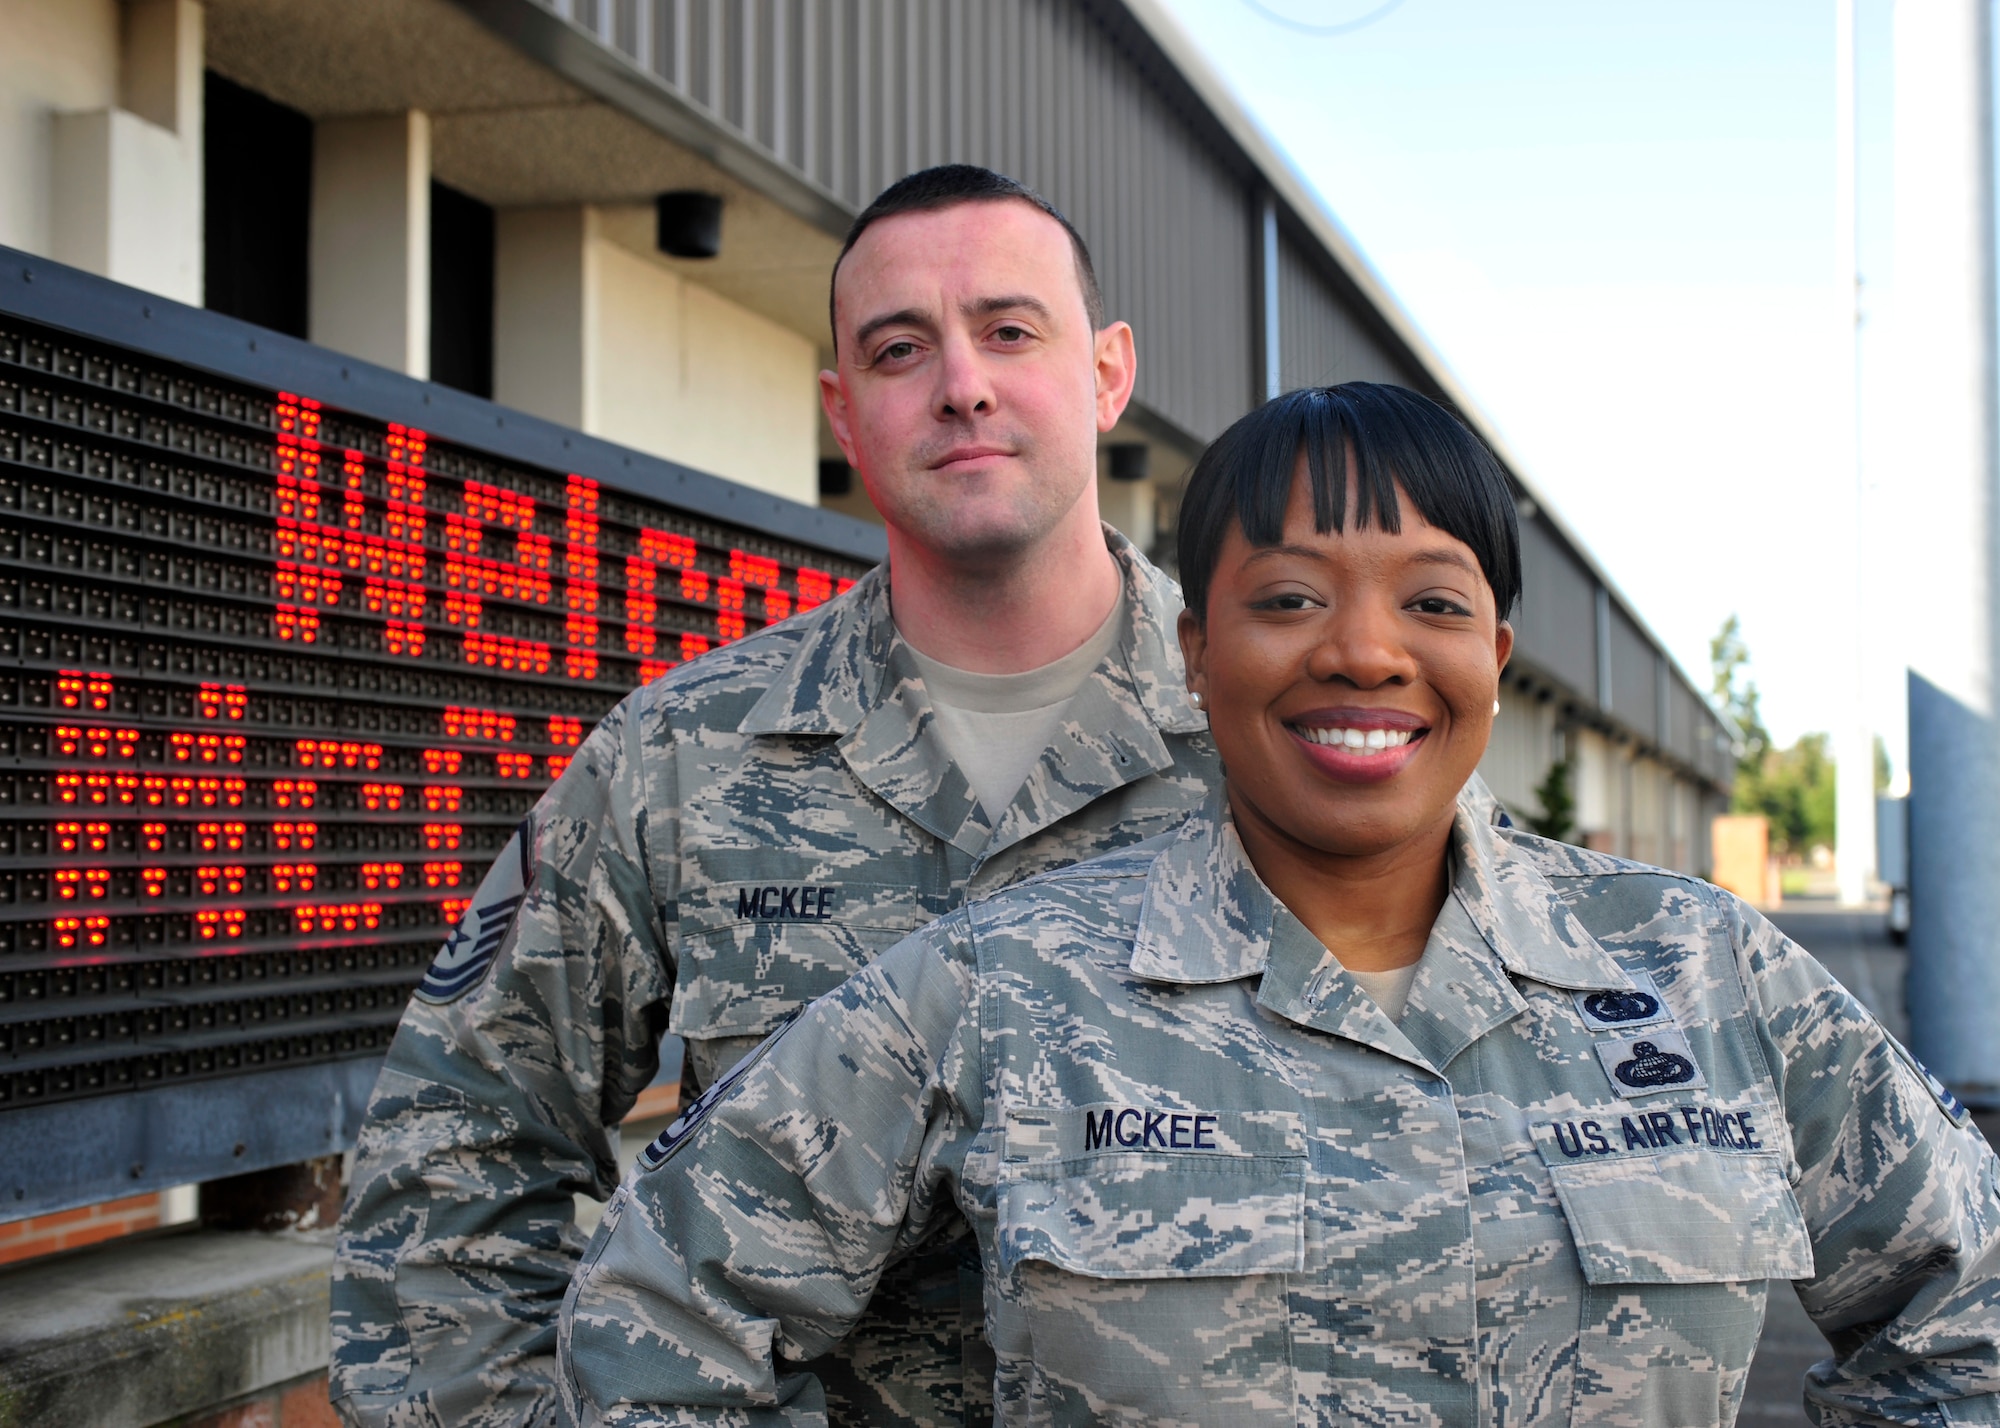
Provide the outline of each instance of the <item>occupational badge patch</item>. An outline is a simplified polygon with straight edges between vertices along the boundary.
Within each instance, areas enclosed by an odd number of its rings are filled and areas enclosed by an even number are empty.
[[[1650,977],[1636,972],[1632,977],[1633,989],[1575,993],[1575,1002],[1582,1019],[1592,1031],[1621,1030],[1666,1021],[1670,1015],[1663,998]]]
[[[1628,1098],[1669,1091],[1679,1091],[1706,1086],[1683,1032],[1672,1026],[1656,1026],[1634,1035],[1597,1042],[1596,1052],[1615,1091]]]

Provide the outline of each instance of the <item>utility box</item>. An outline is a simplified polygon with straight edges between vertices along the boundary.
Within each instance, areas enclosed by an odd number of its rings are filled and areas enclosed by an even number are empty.
[[[1763,815],[1721,815],[1712,822],[1713,882],[1754,905],[1775,907],[1781,901],[1781,886],[1775,862],[1771,857],[1768,821]]]

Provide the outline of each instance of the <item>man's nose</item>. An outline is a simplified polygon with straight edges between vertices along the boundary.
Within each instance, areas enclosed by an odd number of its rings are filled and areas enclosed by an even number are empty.
[[[941,344],[935,415],[942,419],[966,419],[974,416],[991,414],[997,407],[997,398],[983,354],[970,334],[951,334]]]

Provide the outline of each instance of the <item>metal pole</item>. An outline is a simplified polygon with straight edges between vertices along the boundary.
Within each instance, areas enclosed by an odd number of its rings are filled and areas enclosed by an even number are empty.
[[[1842,438],[1842,468],[1853,479],[1852,610],[1848,625],[1851,666],[1850,705],[1839,727],[1836,742],[1836,847],[1839,901],[1849,907],[1866,903],[1874,871],[1875,835],[1874,738],[1867,711],[1868,611],[1866,529],[1859,452],[1859,293],[1856,176],[1857,162],[1855,0],[1836,0],[1835,42],[1836,270],[1838,332],[1845,349],[1838,425]]]
[[[1995,314],[1990,0],[1899,0],[1895,12],[1896,305],[1901,505],[1914,513],[1921,548],[1911,551],[1915,603],[1905,623],[1909,649],[1911,952],[1908,993],[1913,1050],[1974,1106],[2000,1106],[2000,1038],[1992,1035],[1992,1008],[2000,1002],[2000,736],[1995,726],[1996,600]]]
[[[1263,310],[1263,400],[1270,401],[1284,392],[1282,365],[1281,312],[1279,277],[1280,249],[1276,197],[1267,191],[1263,196],[1260,217],[1261,279]]]

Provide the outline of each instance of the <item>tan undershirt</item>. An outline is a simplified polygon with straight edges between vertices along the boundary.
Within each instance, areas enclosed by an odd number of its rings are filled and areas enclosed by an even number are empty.
[[[1121,599],[1097,630],[1074,651],[1049,664],[1024,672],[994,675],[965,671],[929,658],[911,646],[910,651],[928,693],[944,747],[968,780],[981,806],[995,825],[1048,745],[1070,700],[1124,632],[1125,602]]]
[[[1365,972],[1348,969],[1348,973],[1369,995],[1392,1023],[1400,1024],[1419,963],[1384,971]]]

